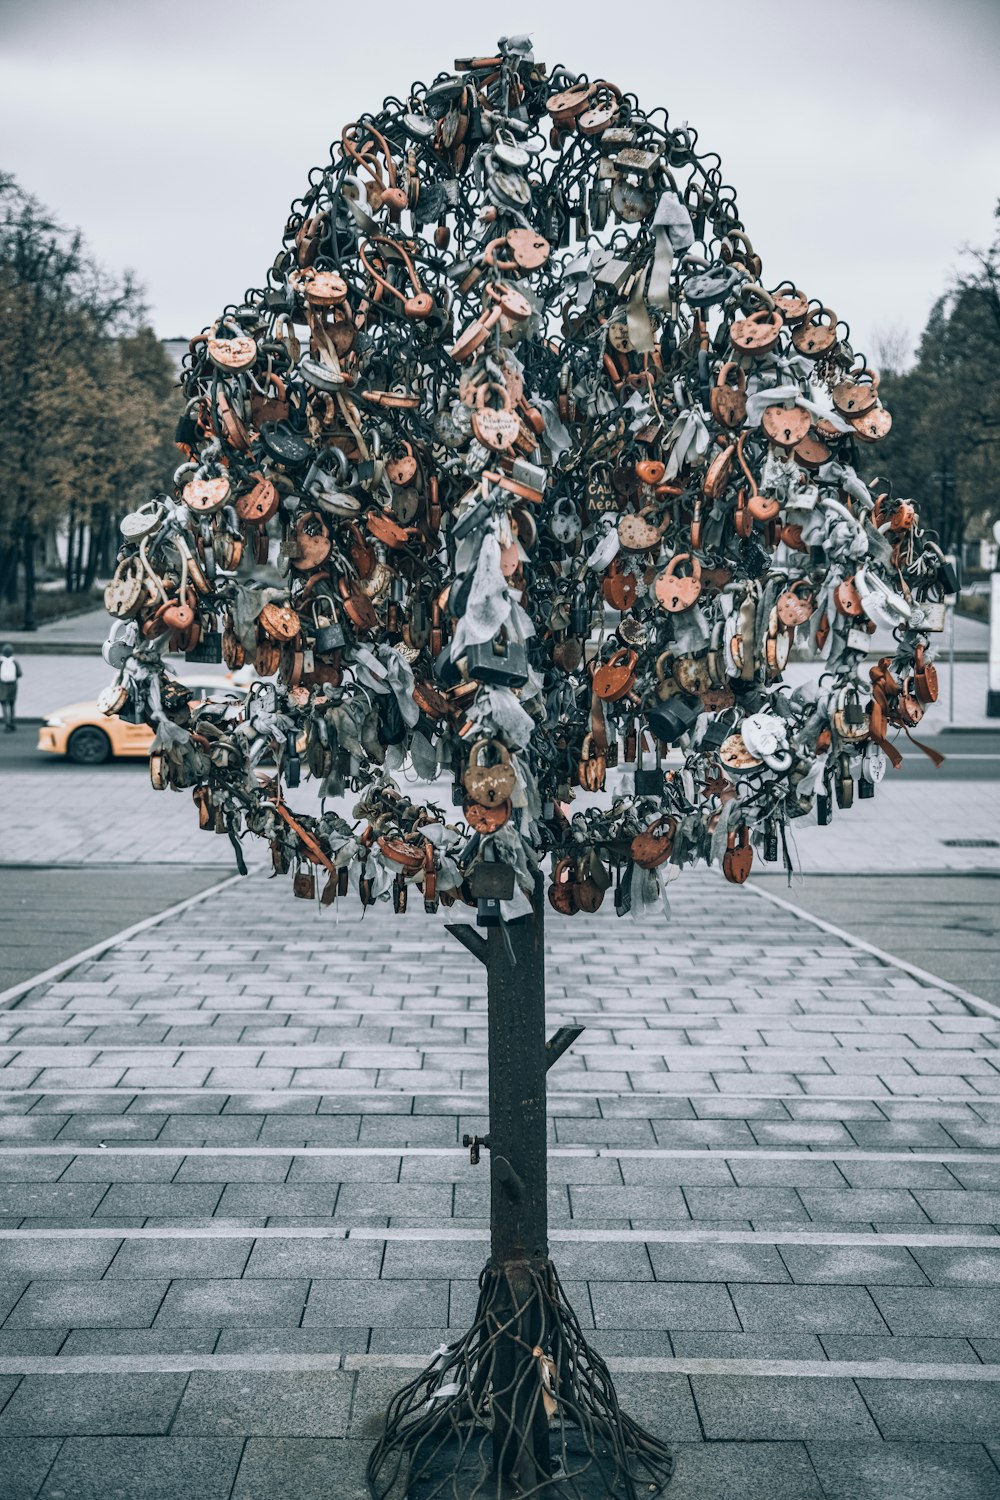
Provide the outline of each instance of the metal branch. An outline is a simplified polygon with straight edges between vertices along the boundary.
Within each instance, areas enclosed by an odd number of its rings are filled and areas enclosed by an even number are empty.
[[[545,1042],[546,1070],[547,1072],[580,1036],[586,1028],[582,1026],[576,1027],[565,1026],[558,1029],[556,1033]]]
[[[462,923],[447,923],[444,928],[452,935],[476,958],[485,965],[487,961],[488,945],[487,939],[468,924]]]

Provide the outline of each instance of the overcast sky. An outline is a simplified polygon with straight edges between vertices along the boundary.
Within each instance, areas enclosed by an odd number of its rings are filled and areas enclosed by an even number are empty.
[[[113,269],[133,268],[146,285],[153,324],[161,336],[191,335],[248,286],[259,285],[277,249],[287,207],[346,120],[452,64],[457,55],[493,50],[498,33],[531,32],[538,60],[606,77],[699,129],[701,148],[719,151],[771,286],[787,276],[850,321],[855,348],[870,348],[877,329],[903,328],[915,341],[964,244],[989,241],[1000,183],[1000,0],[781,0],[630,0],[476,6],[460,3],[226,0],[0,0],[0,162],[66,222],[82,227],[96,256]]]

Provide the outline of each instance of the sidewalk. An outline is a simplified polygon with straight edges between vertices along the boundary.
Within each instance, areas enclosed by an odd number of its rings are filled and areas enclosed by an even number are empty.
[[[71,653],[82,652],[97,654],[108,632],[110,620],[102,607],[76,615],[47,621],[32,632],[5,630],[2,638],[14,644],[17,651],[27,654],[65,651]]]
[[[361,1500],[363,1464],[387,1396],[469,1320],[487,1244],[488,1172],[458,1146],[464,1131],[483,1130],[485,1010],[481,969],[423,912],[316,913],[255,874],[146,931],[0,1013],[0,1278],[0,1463],[15,1500],[265,1500]],[[621,923],[602,910],[591,927],[552,916],[548,931],[550,1025],[587,1024],[587,1031],[550,1074],[550,1208],[554,1257],[589,1338],[612,1360],[622,1405],[677,1446],[671,1500],[998,1500],[1000,1486],[1000,1024],[714,874],[686,874],[672,889],[672,922]]]

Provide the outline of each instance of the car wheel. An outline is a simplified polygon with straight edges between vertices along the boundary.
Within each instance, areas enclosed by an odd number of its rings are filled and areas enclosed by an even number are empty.
[[[67,757],[76,764],[91,766],[102,764],[112,756],[111,743],[107,734],[101,729],[95,726],[87,725],[76,729],[70,736],[67,747]]]

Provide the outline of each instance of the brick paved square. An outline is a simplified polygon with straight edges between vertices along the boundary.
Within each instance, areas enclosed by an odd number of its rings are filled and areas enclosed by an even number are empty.
[[[30,1500],[96,1500],[118,1482],[127,1500],[261,1500],[279,1489],[291,1500],[363,1500],[362,1469],[385,1402],[413,1370],[310,1371],[309,1358],[358,1355],[427,1357],[471,1319],[489,1239],[437,1239],[442,1228],[488,1228],[489,1162],[471,1168],[461,1134],[486,1133],[483,980],[466,955],[438,943],[439,984],[415,983],[424,930],[383,920],[360,942],[341,927],[335,965],[313,915],[292,902],[276,938],[247,948],[247,922],[264,909],[265,883],[250,881],[198,908],[176,985],[158,982],[183,930],[168,921],[10,1013],[8,1046],[44,1066],[49,1094],[9,1095],[0,1106],[0,1143],[57,1145],[54,1155],[0,1154],[0,1230],[0,1281],[9,1290],[0,1356],[139,1360],[136,1374],[0,1377],[0,1462],[6,1483],[31,1483]],[[976,1154],[1000,1149],[1000,1103],[990,1094],[1000,1025],[777,911],[767,945],[746,915],[746,895],[694,876],[676,888],[674,927],[635,928],[636,976],[622,979],[616,928],[594,929],[586,957],[576,936],[550,927],[550,1026],[586,1019],[590,1028],[550,1077],[549,1142],[582,1154],[550,1157],[550,1212],[553,1261],[592,1345],[613,1360],[622,1407],[678,1446],[675,1500],[993,1500],[996,1384],[952,1379],[954,1368],[1000,1362],[1000,1249],[905,1243],[920,1235],[999,1235],[1000,1167]],[[727,1360],[825,1361],[942,1367],[932,1382],[725,1373]],[[691,1378],[636,1370],[635,1360],[673,1357],[717,1361],[719,1374]],[[226,1372],[142,1372],[143,1363],[217,1353],[238,1363]],[[683,939],[707,904],[728,934],[719,952]],[[170,1230],[164,1237],[76,1237],[92,1226]],[[749,1244],[671,1239],[692,1231],[757,1235]],[[836,1243],[878,1232],[903,1237],[903,1244]],[[91,1093],[120,1064],[127,1088]],[[387,1228],[413,1237],[382,1240],[353,1233]],[[277,1154],[225,1156],[225,1148],[259,1146]],[[780,1240],[803,1231],[820,1238],[807,1245]],[[61,1239],[23,1231],[67,1228]]]

